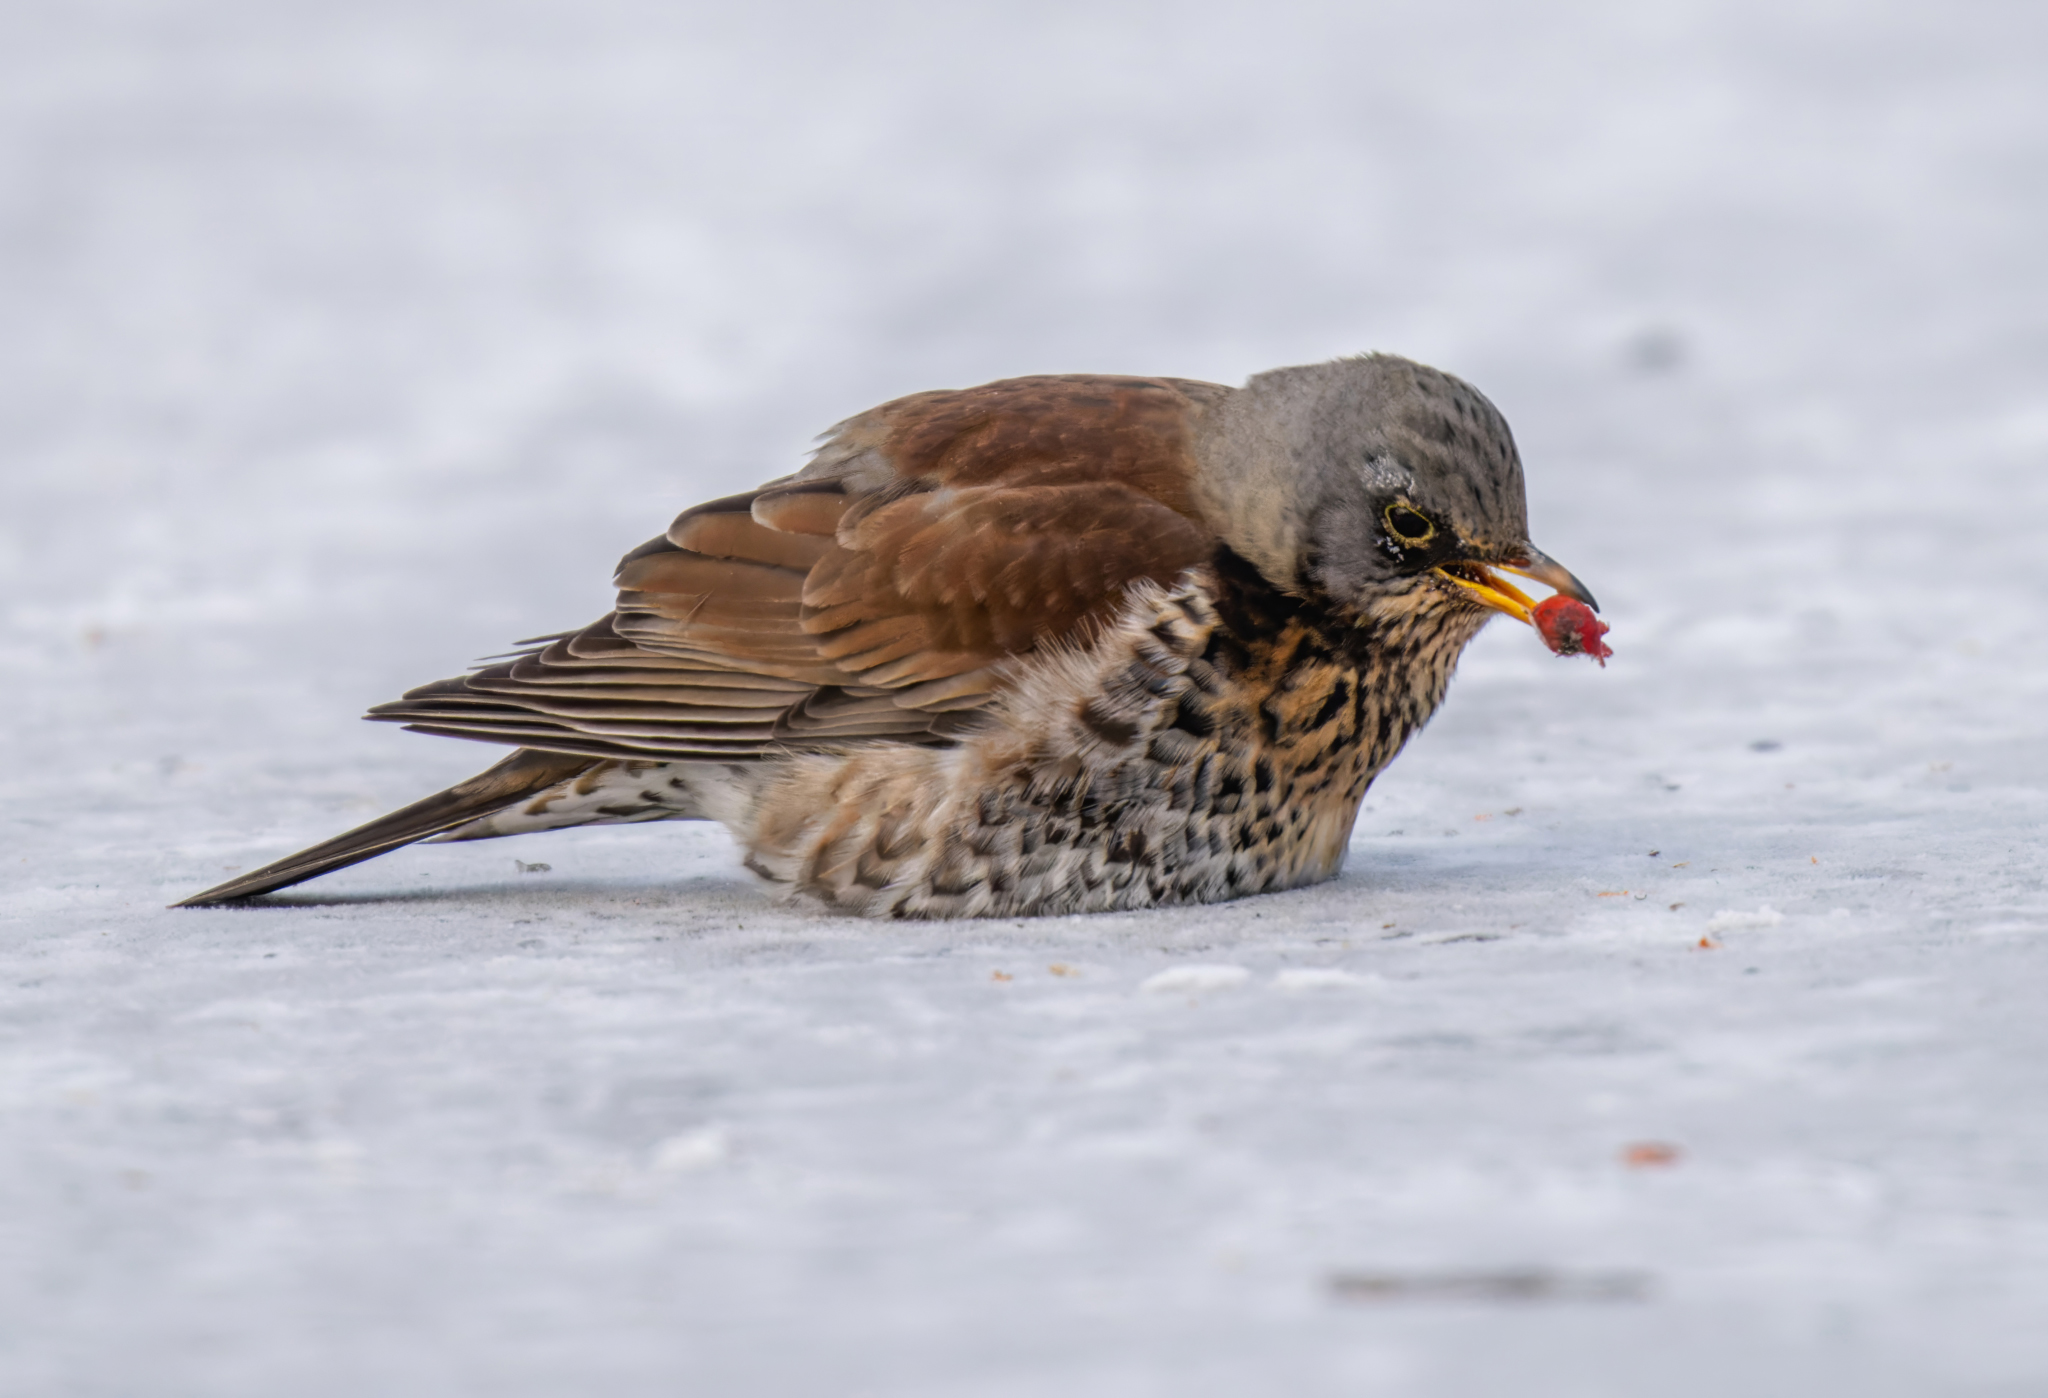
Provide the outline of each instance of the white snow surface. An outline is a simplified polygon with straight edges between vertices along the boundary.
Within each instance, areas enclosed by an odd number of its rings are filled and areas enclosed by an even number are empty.
[[[723,5],[645,0],[17,0],[0,11],[0,822],[0,1390],[11,1395],[1370,1395],[2041,1394],[2048,1382],[2048,896],[2042,883],[2048,394],[2048,8],[2024,3],[1299,4]],[[1344,876],[1317,889],[1162,914],[926,925],[856,922],[770,899],[714,826],[649,825],[401,851],[250,910],[165,911],[169,901],[468,775],[491,751],[355,722],[365,705],[606,609],[611,563],[688,505],[794,469],[814,431],[890,395],[1026,372],[1092,369],[1221,378],[1373,347],[1405,352],[1473,378],[1518,430],[1536,540],[1594,587],[1613,626],[1610,666],[1558,660],[1506,622],[1479,638],[1440,716],[1369,794]]]

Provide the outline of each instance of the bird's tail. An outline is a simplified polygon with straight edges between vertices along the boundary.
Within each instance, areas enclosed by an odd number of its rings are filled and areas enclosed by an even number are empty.
[[[602,761],[596,758],[522,749],[478,775],[364,825],[172,905],[177,908],[214,905],[271,892],[368,859],[491,814],[572,777]]]

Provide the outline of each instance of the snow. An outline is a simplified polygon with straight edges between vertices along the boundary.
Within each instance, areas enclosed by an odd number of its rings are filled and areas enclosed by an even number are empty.
[[[1383,978],[1358,974],[1340,969],[1323,967],[1296,967],[1277,972],[1272,979],[1273,988],[1285,991],[1351,990],[1361,988],[1376,988],[1385,985]]]
[[[0,664],[7,678],[0,901],[0,1390],[19,1395],[689,1394],[2023,1394],[2048,1388],[2048,896],[2042,874],[2048,422],[2048,12],[2020,3],[1300,4],[771,5],[20,0],[0,22]],[[662,824],[413,849],[306,886],[279,909],[167,912],[168,901],[470,774],[489,752],[354,722],[364,706],[605,608],[609,565],[683,507],[791,469],[817,429],[892,394],[1025,372],[1098,368],[1226,379],[1369,347],[1404,351],[1471,377],[1504,408],[1528,460],[1534,537],[1601,597],[1616,656],[1602,672],[1498,623],[1476,642],[1443,713],[1368,797],[1345,876],[1324,887],[1191,912],[979,924],[871,925],[769,901],[715,828]],[[1233,989],[1139,990],[1206,965],[1244,972]]]
[[[1172,967],[1148,977],[1138,986],[1141,991],[1167,994],[1196,993],[1229,989],[1244,985],[1252,976],[1248,968],[1237,965],[1195,963]]]
[[[668,1138],[658,1143],[653,1151],[652,1168],[661,1171],[682,1171],[706,1168],[725,1162],[730,1153],[730,1143],[726,1131],[720,1126],[710,1125]]]
[[[1717,912],[1707,920],[1704,931],[1711,936],[1727,931],[1765,928],[1779,926],[1784,920],[1784,915],[1765,904],[1755,911],[1723,910]],[[1830,912],[1831,916],[1847,910],[1835,909]]]

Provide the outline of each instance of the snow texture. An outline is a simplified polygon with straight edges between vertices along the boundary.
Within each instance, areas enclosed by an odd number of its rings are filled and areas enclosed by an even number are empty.
[[[1231,989],[1249,982],[1251,973],[1246,967],[1235,965],[1195,963],[1170,967],[1147,978],[1138,988],[1142,991],[1167,994],[1194,993]]]
[[[12,1395],[1379,1395],[2034,1394],[2048,1390],[2048,962],[2043,525],[2048,498],[2048,8],[2024,3],[1028,4],[16,0],[0,11],[0,654],[6,680],[0,976],[0,1390]],[[1474,646],[1443,712],[1369,795],[1344,877],[1323,887],[1204,910],[980,924],[874,925],[771,902],[712,826],[653,825],[414,849],[332,876],[264,909],[168,912],[163,904],[480,769],[489,751],[355,722],[364,706],[607,607],[610,563],[687,505],[792,469],[815,431],[889,395],[1025,372],[1096,369],[1222,378],[1372,347],[1468,375],[1506,411],[1527,458],[1535,538],[1602,598],[1617,655],[1603,672],[1498,622]]]
[[[1735,910],[1721,910],[1707,920],[1704,930],[1710,935],[1733,930],[1752,930],[1779,926],[1784,920],[1784,914],[1766,905],[1753,912],[1747,912]]]

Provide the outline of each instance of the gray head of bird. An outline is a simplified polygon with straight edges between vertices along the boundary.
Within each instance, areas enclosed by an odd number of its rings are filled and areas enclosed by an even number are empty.
[[[1475,624],[1490,609],[1530,623],[1535,602],[1495,570],[1524,575],[1598,610],[1592,596],[1574,576],[1529,541],[1522,465],[1506,420],[1479,391],[1456,377],[1400,357],[1376,354],[1264,372],[1212,408],[1196,442],[1198,492],[1205,512],[1226,543],[1279,589],[1302,597],[1317,594],[1362,619],[1394,600],[1472,614]]]

